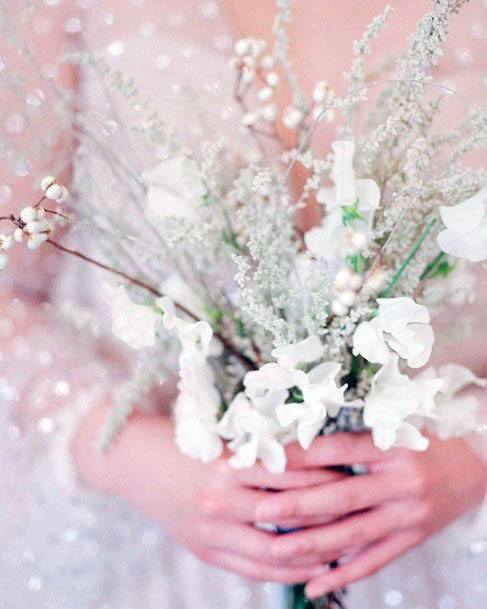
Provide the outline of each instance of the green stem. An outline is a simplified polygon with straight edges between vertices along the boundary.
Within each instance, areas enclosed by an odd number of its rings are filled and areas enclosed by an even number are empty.
[[[429,233],[437,221],[437,218],[432,218],[429,222],[421,235],[417,241],[409,254],[403,262],[392,278],[391,282],[387,288],[381,295],[381,297],[389,297],[393,291],[398,281],[407,267],[418,251]]]
[[[445,257],[445,253],[444,252],[440,252],[426,267],[420,277],[420,281],[426,279],[428,275],[432,270],[436,268],[439,262]]]

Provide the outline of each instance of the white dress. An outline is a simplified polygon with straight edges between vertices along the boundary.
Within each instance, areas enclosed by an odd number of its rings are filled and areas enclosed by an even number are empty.
[[[99,356],[86,326],[79,330],[60,320],[55,305],[38,307],[34,319],[24,326],[29,298],[17,292],[3,307],[0,322],[0,475],[0,609],[267,609],[278,607],[279,588],[271,584],[250,584],[234,575],[209,567],[172,543],[153,524],[116,499],[99,496],[72,481],[66,457],[76,422],[104,387],[118,384],[120,372]],[[240,142],[245,140],[236,120],[237,110],[231,99],[232,75],[227,66],[233,38],[217,2],[193,0],[135,0],[113,1],[79,0],[68,15],[64,28],[91,50],[104,56],[113,66],[135,76],[141,94],[150,100],[161,116],[178,126],[189,146],[202,136],[215,139],[223,132]],[[480,508],[371,578],[351,586],[346,602],[349,609],[485,609],[487,605],[487,519]],[[98,82],[82,73],[79,90],[82,113],[97,106],[102,96]],[[73,293],[76,286],[94,280],[77,265],[72,271],[73,282],[57,287],[60,294]],[[98,178],[100,200],[120,200],[117,184],[107,178],[105,184]],[[77,183],[82,189],[84,177],[98,169],[81,151]],[[113,118],[107,117],[105,137],[111,137],[116,129]],[[471,23],[472,39],[478,38],[480,23]],[[82,287],[79,299],[86,302],[90,290]],[[464,48],[458,59],[468,63],[468,48]],[[45,5],[57,5],[60,0],[46,0]]]

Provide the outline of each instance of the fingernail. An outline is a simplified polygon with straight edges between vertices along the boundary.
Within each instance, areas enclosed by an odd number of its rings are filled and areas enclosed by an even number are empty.
[[[281,515],[281,506],[277,503],[263,503],[257,506],[256,511],[256,516],[258,520],[262,520],[264,521],[273,519]]]

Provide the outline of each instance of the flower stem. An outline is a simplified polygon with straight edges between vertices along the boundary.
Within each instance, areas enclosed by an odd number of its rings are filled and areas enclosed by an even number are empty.
[[[440,252],[426,267],[420,277],[420,280],[423,280],[427,278],[429,273],[434,269],[437,267],[438,263],[442,261],[442,260],[445,256],[445,252]]]
[[[429,233],[437,221],[436,216],[429,221],[429,222],[412,249],[392,278],[391,282],[384,292],[380,295],[382,297],[388,298],[392,293],[398,281],[409,264],[415,256],[418,251]]]

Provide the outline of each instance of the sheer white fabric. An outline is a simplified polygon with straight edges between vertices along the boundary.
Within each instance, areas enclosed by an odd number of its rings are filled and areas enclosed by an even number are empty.
[[[60,321],[50,308],[41,309],[27,328],[23,323],[27,303],[15,299],[8,304],[0,324],[1,343],[0,360],[0,483],[6,499],[0,507],[0,544],[0,609],[240,609],[278,609],[279,590],[274,585],[251,585],[233,575],[210,568],[170,542],[155,526],[120,502],[67,484],[66,445],[78,419],[103,389],[119,382],[119,371],[97,355],[92,339]],[[217,137],[224,131],[239,146],[245,139],[236,122],[238,111],[232,100],[232,75],[226,66],[232,46],[232,34],[217,3],[211,1],[111,0],[100,2],[85,0],[76,4],[64,27],[81,33],[86,48],[107,58],[112,65],[134,75],[140,91],[167,121],[176,124],[189,146],[195,146],[204,132],[206,138]],[[481,508],[366,581],[351,586],[347,601],[349,609],[481,609],[487,605],[487,518]],[[79,90],[81,113],[95,107],[103,96],[98,83],[82,73]],[[79,299],[87,303],[93,277],[76,266],[72,273],[73,283],[58,285],[58,294],[73,296],[74,287],[81,286]],[[99,201],[123,207],[123,192],[113,179],[97,175]],[[83,189],[83,178],[97,172],[96,164],[80,150],[77,183]],[[459,67],[468,68],[472,51],[467,45],[454,49]],[[473,44],[486,35],[482,21],[467,24]],[[108,123],[106,137],[113,133],[113,124]],[[123,115],[122,105],[115,110]]]

